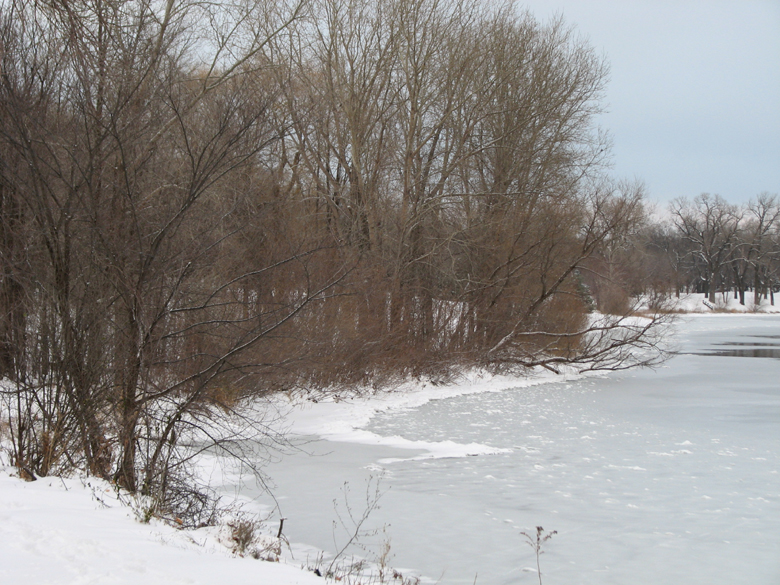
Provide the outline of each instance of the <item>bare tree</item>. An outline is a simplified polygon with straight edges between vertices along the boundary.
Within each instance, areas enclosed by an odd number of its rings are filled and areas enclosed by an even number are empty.
[[[164,476],[163,455],[189,414],[207,407],[214,386],[242,379],[254,361],[246,359],[250,349],[299,313],[340,276],[311,278],[272,306],[250,302],[244,290],[251,278],[294,264],[305,267],[313,249],[301,247],[267,264],[251,267],[223,262],[235,249],[232,243],[245,224],[236,220],[244,199],[257,193],[236,191],[227,179],[258,166],[261,153],[275,137],[266,119],[268,89],[258,85],[249,61],[267,39],[265,31],[251,28],[254,22],[268,23],[272,15],[259,4],[240,6],[233,12],[196,3],[98,2],[43,5],[10,2],[4,33],[16,43],[4,52],[3,146],[23,163],[4,170],[3,189],[12,190],[35,232],[41,262],[37,275],[38,327],[48,326],[47,349],[55,376],[35,376],[48,387],[54,386],[81,440],[80,450],[91,473],[113,477],[133,492],[139,487],[139,464],[148,490]],[[281,29],[298,14],[295,6],[274,25]],[[31,400],[40,403],[42,394],[32,387]],[[194,22],[209,22],[203,29]]]
[[[776,260],[780,252],[777,245],[777,235],[780,230],[780,202],[776,196],[765,192],[761,194],[747,205],[745,216],[748,225],[745,230],[744,243],[748,246],[749,250],[746,255],[753,273],[754,304],[758,306],[762,294],[766,297],[773,287],[771,272],[772,260]]]
[[[588,233],[589,214],[599,209],[608,139],[592,127],[593,116],[599,112],[607,65],[560,20],[543,26],[510,2],[490,7],[473,2],[391,0],[375,3],[334,0],[313,5],[312,13],[276,43],[265,58],[285,63],[277,70],[286,92],[286,149],[294,153],[282,163],[325,230],[359,257],[364,283],[355,282],[345,292],[366,301],[349,306],[361,328],[345,331],[341,322],[339,340],[368,331],[373,337],[359,352],[376,350],[373,356],[397,354],[404,347],[417,348],[411,355],[431,364],[444,356],[488,351],[513,330],[519,312],[558,314],[551,299],[564,304],[572,322],[554,326],[578,330],[585,312],[572,291],[574,275],[596,248],[588,241],[583,255],[581,236]],[[614,234],[599,239],[599,243],[613,242]],[[377,327],[376,318],[385,319],[385,328]]]
[[[716,195],[702,194],[690,202],[681,198],[673,201],[670,208],[674,225],[692,245],[692,252],[701,267],[705,290],[710,303],[714,303],[717,290],[717,279],[722,268],[729,262],[731,250],[736,238],[740,217],[738,210]]]
[[[659,342],[669,318],[658,314],[644,320],[633,317],[633,304],[617,315],[588,316],[574,276],[579,269],[587,269],[587,260],[611,240],[620,240],[638,224],[642,215],[641,189],[637,188],[621,191],[604,185],[589,196],[582,209],[582,214],[569,240],[550,240],[549,256],[556,255],[556,262],[542,262],[537,269],[539,284],[525,300],[518,317],[508,323],[512,327],[487,353],[493,363],[516,363],[527,367],[539,365],[555,369],[560,364],[582,364],[594,369],[618,369],[642,364],[649,365],[656,364],[665,359],[665,351]]]

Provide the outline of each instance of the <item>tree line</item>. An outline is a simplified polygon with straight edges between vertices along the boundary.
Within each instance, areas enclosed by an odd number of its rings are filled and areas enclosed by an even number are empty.
[[[618,368],[657,360],[656,334],[664,318],[631,319],[630,288],[596,266],[635,236],[645,220],[642,186],[614,181],[608,174],[609,139],[595,126],[608,70],[604,61],[560,19],[543,25],[511,2],[488,4],[474,0],[332,0],[205,3],[188,0],[3,0],[0,6],[0,373],[7,381],[2,392],[16,464],[41,475],[77,467],[158,499],[170,507],[193,506],[185,471],[191,462],[193,429],[206,430],[240,398],[299,388],[327,388],[346,383],[383,383],[397,376],[445,376],[460,367],[550,367],[573,363],[593,368]],[[213,442],[240,457],[241,446],[221,436]]]
[[[697,293],[706,295],[706,302],[712,306],[730,296],[745,306],[747,298],[756,306],[763,302],[775,305],[775,294],[780,288],[780,200],[777,195],[764,192],[743,205],[732,205],[718,195],[702,194],[692,199],[678,198],[670,203],[666,219],[650,221],[637,233],[630,252],[619,256],[626,270],[634,273],[632,288],[635,295],[644,294],[660,307],[670,298],[679,298],[682,293]],[[628,268],[628,263],[633,263],[633,268]]]

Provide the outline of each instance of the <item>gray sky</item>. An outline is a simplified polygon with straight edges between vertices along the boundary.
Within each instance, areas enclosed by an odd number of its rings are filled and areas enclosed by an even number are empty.
[[[612,68],[606,98],[608,111],[598,123],[612,133],[615,176],[625,178],[643,180],[651,198],[663,206],[677,195],[692,198],[702,192],[717,193],[733,203],[742,203],[764,191],[780,194],[780,0],[524,0],[519,1],[544,23],[557,12],[607,58]]]

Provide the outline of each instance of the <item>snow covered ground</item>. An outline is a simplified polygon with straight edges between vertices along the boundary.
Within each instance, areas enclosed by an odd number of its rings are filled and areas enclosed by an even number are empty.
[[[751,291],[745,294],[745,305],[740,304],[739,298],[731,291],[724,293],[717,293],[714,304],[709,302],[706,295],[698,293],[682,294],[679,299],[672,296],[661,304],[665,309],[687,313],[733,312],[738,313],[780,313],[780,294],[777,295],[776,304],[772,305],[769,299],[761,299],[757,306],[754,302],[754,296]]]
[[[12,476],[13,468],[0,468],[0,582],[4,585],[86,584],[103,585],[182,585],[215,584],[322,585],[323,580],[297,566],[235,557],[218,540],[215,530],[181,531],[157,521],[145,524],[139,522],[131,508],[119,502],[113,489],[104,482],[90,478],[85,480],[52,478],[44,478],[29,483]]]
[[[350,507],[358,516],[376,493],[382,496],[364,527],[375,529],[354,552],[376,562],[389,547],[389,564],[428,583],[474,583],[490,584],[535,582],[533,552],[521,541],[520,532],[538,525],[560,532],[545,545],[542,567],[546,583],[653,584],[660,583],[777,585],[780,575],[780,361],[771,358],[780,350],[780,318],[769,315],[709,315],[687,318],[678,337],[683,354],[656,372],[645,370],[599,377],[555,376],[546,372],[529,379],[476,375],[452,385],[411,384],[368,398],[340,396],[278,405],[287,411],[288,431],[300,437],[300,449],[268,468],[276,483],[276,501],[265,500],[257,486],[225,477],[223,488],[227,495],[238,491],[250,509],[286,517],[285,533],[292,542],[279,564],[235,557],[216,528],[182,532],[157,521],[141,524],[132,509],[120,503],[111,487],[97,480],[46,478],[28,484],[13,476],[13,468],[0,468],[0,583],[102,584],[149,583],[322,584],[324,580],[303,569],[323,550],[332,555],[350,536],[334,521]]]

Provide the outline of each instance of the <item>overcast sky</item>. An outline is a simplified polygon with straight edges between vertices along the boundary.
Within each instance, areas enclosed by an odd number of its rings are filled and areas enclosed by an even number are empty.
[[[741,203],[764,191],[780,194],[780,0],[525,0],[520,0],[539,20],[546,22],[557,12],[607,58],[611,68],[606,100],[609,112],[598,123],[613,134],[615,174],[619,177],[640,179],[646,184],[650,199],[665,204],[679,195],[691,198],[703,192],[719,194],[732,203]]]

